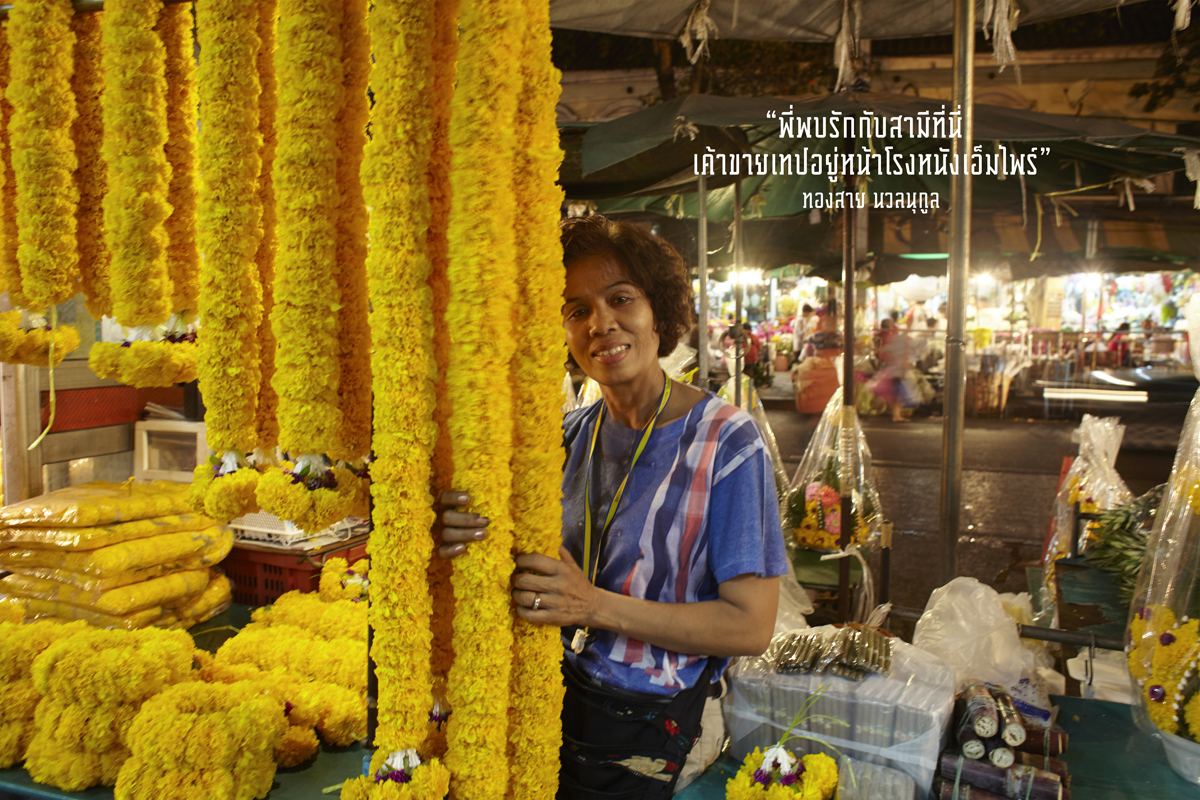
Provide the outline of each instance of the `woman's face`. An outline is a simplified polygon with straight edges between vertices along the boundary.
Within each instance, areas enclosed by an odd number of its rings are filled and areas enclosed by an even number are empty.
[[[577,259],[567,264],[563,311],[563,323],[569,351],[584,373],[604,386],[612,386],[640,379],[658,370],[659,337],[650,303],[642,289],[632,283],[624,268],[609,254],[598,254]]]

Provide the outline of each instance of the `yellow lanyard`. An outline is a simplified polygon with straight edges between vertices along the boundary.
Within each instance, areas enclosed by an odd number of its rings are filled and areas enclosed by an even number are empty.
[[[611,527],[626,486],[636,464],[656,426],[657,420],[670,399],[672,382],[664,373],[664,388],[656,411],[644,428],[640,441],[632,456],[627,472],[615,493],[597,542],[596,557],[594,563],[591,556],[592,518],[592,506],[590,496],[590,481],[593,469],[593,458],[605,410],[603,403],[592,435],[587,459],[585,483],[585,513],[583,566],[591,584],[595,584],[599,566],[601,550],[605,536]],[[588,633],[588,627],[576,631],[572,644],[572,650],[578,654],[582,652]]]

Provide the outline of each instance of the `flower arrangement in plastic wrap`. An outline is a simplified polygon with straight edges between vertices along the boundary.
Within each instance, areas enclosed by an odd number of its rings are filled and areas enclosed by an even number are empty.
[[[792,481],[784,512],[785,528],[791,530],[791,544],[797,547],[816,550],[838,550],[842,521],[841,496],[843,474],[842,451],[848,445],[851,456],[849,474],[854,481],[851,496],[855,519],[851,543],[861,546],[880,530],[882,519],[878,494],[873,483],[870,452],[856,415],[850,441],[843,444],[841,421],[844,413],[841,394],[839,389],[829,401]]]
[[[795,797],[804,800],[828,800],[834,795],[839,783],[838,765],[830,756],[819,752],[797,757],[784,746],[792,738],[802,738],[821,741],[809,736],[792,732],[802,723],[811,719],[822,719],[845,727],[847,722],[825,715],[812,715],[808,714],[824,692],[823,687],[810,696],[778,743],[763,752],[757,747],[747,755],[737,773],[726,784],[726,800],[790,800]]]
[[[1069,555],[1075,528],[1074,506],[1078,504],[1080,513],[1102,512],[1130,502],[1133,496],[1115,469],[1115,462],[1125,430],[1116,417],[1100,418],[1085,413],[1078,429],[1072,436],[1079,441],[1079,454],[1072,464],[1056,496],[1054,510],[1055,529],[1043,556],[1043,584],[1041,590],[1041,612],[1039,619],[1048,619],[1056,613],[1056,573],[1053,562]],[[1098,522],[1091,522],[1088,530],[1098,527]],[[1086,549],[1086,538],[1079,548]]]
[[[1162,738],[1171,767],[1192,784],[1200,780],[1200,618],[1200,486],[1200,393],[1196,394],[1188,412],[1169,481],[1149,539],[1130,616],[1127,637],[1128,664],[1139,701],[1134,703],[1133,716],[1139,727]],[[1186,310],[1194,370],[1200,364],[1200,296],[1193,297]]]

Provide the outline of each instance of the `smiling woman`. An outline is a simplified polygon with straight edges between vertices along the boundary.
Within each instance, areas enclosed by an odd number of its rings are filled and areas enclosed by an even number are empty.
[[[762,439],[750,416],[711,394],[667,379],[657,359],[672,352],[692,321],[691,293],[685,264],[672,246],[640,227],[595,216],[562,223],[566,277],[562,317],[571,362],[600,385],[603,401],[569,414],[563,423],[566,460],[563,479],[562,540],[558,560],[544,555],[518,555],[513,594],[517,615],[530,622],[562,627],[565,652],[560,798],[668,797],[714,759],[724,734],[716,699],[729,657],[762,653],[773,629],[778,594],[777,577],[787,571],[772,476]],[[452,556],[486,535],[486,520],[450,510],[443,514],[443,555]],[[462,506],[462,497],[443,498]]]

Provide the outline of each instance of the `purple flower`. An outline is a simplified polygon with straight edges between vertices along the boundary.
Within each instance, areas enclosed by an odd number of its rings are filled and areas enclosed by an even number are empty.
[[[754,782],[767,787],[770,783],[770,774],[760,768],[754,774]]]
[[[1149,688],[1148,693],[1149,698],[1155,702],[1160,703],[1164,701],[1166,694],[1164,688],[1160,685],[1154,685]]]
[[[782,776],[780,782],[784,786],[790,786],[798,782],[799,778],[797,773],[790,773]]]
[[[123,342],[120,346],[123,348],[127,348],[131,346],[131,342],[125,341],[127,342]]]
[[[1167,632],[1162,634],[1159,638],[1159,640],[1162,646],[1168,646],[1172,644],[1176,641],[1176,637],[1169,632]]]
[[[412,779],[402,770],[396,770],[387,773],[379,772],[376,777],[376,783],[381,783],[385,781],[391,781],[402,784],[410,781]]]
[[[285,715],[289,715],[295,707],[290,701],[285,701]]]
[[[1137,617],[1143,620],[1147,619],[1150,615],[1149,611],[1146,607],[1142,607],[1137,610]]]

